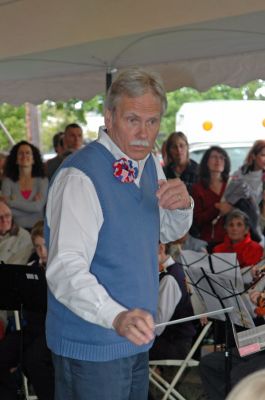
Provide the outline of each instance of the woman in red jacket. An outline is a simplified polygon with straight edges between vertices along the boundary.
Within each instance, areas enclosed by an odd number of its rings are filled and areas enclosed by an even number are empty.
[[[248,216],[244,213],[237,209],[235,209],[226,216],[225,227],[227,233],[224,239],[224,242],[214,247],[213,252],[216,253],[236,253],[237,257],[240,267],[252,266],[258,263],[262,259],[264,250],[262,246],[257,242],[252,240],[250,236],[249,229],[250,225]]]
[[[199,182],[194,184],[192,188],[192,195],[195,204],[194,211],[194,221],[193,230],[198,231],[200,239],[208,242],[210,249],[215,245],[223,241],[225,233],[224,226],[224,220],[223,215],[227,214],[233,208],[228,202],[221,202],[222,197],[226,187],[229,176],[230,168],[230,162],[228,154],[220,146],[211,146],[204,154],[199,167]]]

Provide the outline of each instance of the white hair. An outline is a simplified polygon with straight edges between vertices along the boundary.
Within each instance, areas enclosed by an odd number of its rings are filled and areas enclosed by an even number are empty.
[[[108,91],[107,96],[105,102],[105,109],[109,109],[113,114],[115,110],[120,99],[124,95],[130,97],[138,97],[143,95],[149,92],[153,93],[159,99],[161,103],[161,115],[163,115],[166,110],[167,106],[167,101],[166,94],[163,83],[159,75],[153,72],[149,71],[145,69],[135,67],[133,68],[129,68],[121,72],[113,82]]]

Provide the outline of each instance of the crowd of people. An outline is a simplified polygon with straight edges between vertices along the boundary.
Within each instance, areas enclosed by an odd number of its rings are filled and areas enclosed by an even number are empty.
[[[15,400],[17,396],[17,371],[21,369],[30,381],[39,400],[95,399],[146,400],[148,393],[148,359],[183,358],[188,354],[199,328],[191,322],[154,329],[155,324],[193,315],[194,311],[183,267],[179,261],[178,253],[185,249],[214,253],[236,253],[240,268],[256,266],[264,256],[265,197],[264,182],[265,160],[265,139],[254,142],[242,167],[231,175],[229,155],[220,146],[214,145],[205,152],[199,164],[190,159],[188,137],[182,132],[172,132],[162,147],[163,167],[151,151],[158,134],[161,118],[166,109],[166,97],[162,82],[157,76],[140,69],[129,69],[118,76],[109,90],[105,106],[105,127],[100,128],[98,140],[84,147],[82,128],[76,123],[67,125],[64,131],[54,134],[53,143],[56,156],[44,163],[39,148],[24,140],[13,146],[1,165],[0,230],[0,259],[4,264],[32,265],[44,272],[48,285],[48,313],[23,310],[23,334],[10,329],[10,312],[1,312],[0,367],[0,399]],[[225,399],[224,388],[219,384],[223,378],[223,356],[213,354],[201,360],[201,374],[204,387],[211,400]],[[249,295],[262,316],[263,291]],[[240,374],[231,383],[235,383],[245,375],[235,353],[232,377],[239,365]],[[245,371],[252,372],[252,357]]]
[[[58,155],[44,163],[39,148],[24,140],[13,146],[9,153],[2,157],[1,170],[0,219],[0,262],[9,265],[28,266],[36,268],[45,276],[47,257],[47,248],[44,236],[44,220],[48,189],[48,182],[65,158],[79,149],[83,146],[83,135],[81,127],[76,122],[66,126],[65,131],[55,134],[53,140],[54,150]],[[46,344],[45,331],[45,326],[47,295],[47,285],[38,295],[38,299],[31,300],[44,306],[39,310],[33,310],[22,309],[21,318],[22,331],[15,329],[13,312],[9,310],[1,310],[0,323],[0,397],[3,400],[16,400],[21,390],[22,381],[20,375],[20,370],[27,376],[39,400],[54,400],[54,374],[51,353]]]
[[[218,146],[214,145],[205,152],[199,164],[189,159],[188,140],[183,132],[173,132],[163,146],[164,152],[164,172],[168,178],[179,176],[185,183],[194,200],[194,213],[193,224],[187,236],[171,244],[171,254],[177,255],[184,249],[213,253],[235,253],[240,268],[251,267],[253,282],[260,280],[261,274],[257,266],[264,258],[264,182],[265,160],[265,140],[258,140],[254,142],[247,155],[246,159],[238,170],[231,173],[229,157],[225,150]],[[200,373],[204,389],[209,399],[214,400],[224,400],[226,396],[226,380],[225,353],[217,351],[209,354],[202,358],[200,364]],[[230,378],[232,387],[249,374],[265,367],[265,360],[262,353],[241,358],[234,347],[231,356],[231,369]],[[248,297],[255,307],[253,317],[256,324],[263,324],[265,312],[265,292],[255,290],[255,286],[251,286]],[[178,251],[174,250],[178,245]],[[222,333],[222,338],[224,343],[224,337]]]

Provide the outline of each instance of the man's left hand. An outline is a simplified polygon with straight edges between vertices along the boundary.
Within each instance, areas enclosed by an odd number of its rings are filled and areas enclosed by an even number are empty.
[[[159,201],[159,206],[165,209],[173,210],[176,209],[186,209],[191,206],[191,202],[190,197],[185,184],[178,178],[167,180],[158,180],[159,188],[156,194]]]

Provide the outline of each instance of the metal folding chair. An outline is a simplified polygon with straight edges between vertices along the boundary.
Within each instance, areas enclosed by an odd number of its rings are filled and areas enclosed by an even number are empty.
[[[22,373],[23,385],[24,390],[25,400],[38,400],[38,397],[35,395],[31,395],[29,394],[28,381],[27,377]],[[21,330],[21,326],[19,313],[16,309],[14,312],[14,314],[16,330],[20,331]]]
[[[192,359],[195,352],[198,348],[208,331],[212,324],[212,322],[208,322],[203,329],[184,360],[155,360],[149,361],[149,381],[153,384],[164,393],[162,400],[170,399],[171,400],[186,400],[181,393],[177,391],[176,387],[183,373],[187,367],[194,367],[198,366],[199,362]],[[160,366],[166,366],[179,367],[174,377],[170,383],[156,371],[156,367]]]

